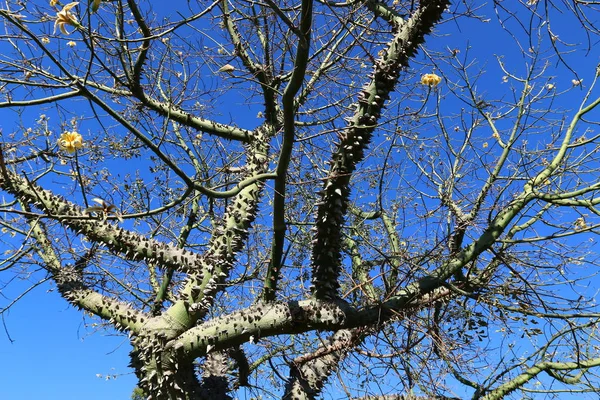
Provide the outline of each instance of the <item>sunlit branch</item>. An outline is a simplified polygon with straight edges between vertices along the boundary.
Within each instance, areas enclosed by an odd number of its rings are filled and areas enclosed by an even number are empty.
[[[584,115],[596,108],[600,103],[600,97],[599,97],[587,106],[582,105],[578,112],[574,116],[565,132],[563,140],[555,156],[545,169],[536,176],[536,178],[531,181],[526,185],[526,189],[535,186],[537,186],[545,182],[560,165],[563,161],[577,125]]]
[[[531,227],[535,223],[539,221],[542,217],[550,208],[552,204],[546,204],[533,216],[521,224],[515,225],[511,228],[504,239],[508,242],[517,233]]]
[[[248,52],[246,43],[244,43],[237,26],[230,15],[228,0],[222,0],[221,5],[223,12],[223,19],[228,32],[237,55],[242,61],[244,65],[252,75],[257,79],[261,86],[265,103],[265,113],[266,121],[277,126],[280,124],[275,97],[277,93],[273,79],[273,67],[270,62],[270,59],[266,58],[264,66],[254,61]],[[268,51],[265,51],[265,57],[268,57]]]
[[[288,27],[290,31],[294,33],[298,38],[300,40],[304,40],[304,33],[301,28],[295,26],[294,24],[279,7],[278,5],[271,0],[265,0],[265,2]]]
[[[186,328],[192,327],[193,323],[205,315],[213,303],[215,295],[224,288],[224,284],[235,262],[235,257],[245,243],[250,225],[255,219],[260,196],[262,192],[263,185],[261,180],[255,180],[253,184],[244,187],[237,195],[233,197],[222,219],[213,230],[207,249],[200,260],[199,269],[188,276],[176,302],[166,312],[178,315],[180,319],[185,321]],[[247,152],[248,159],[246,171],[249,180],[256,175],[261,175],[268,166],[267,156],[269,149],[269,138],[273,133],[273,126],[266,124],[255,130],[252,141],[249,146]]]
[[[372,282],[368,275],[369,269],[363,261],[356,241],[349,237],[346,237],[344,241],[351,258],[352,266],[352,276],[355,281],[355,286],[352,290],[358,289],[366,294],[372,302],[378,298]]]
[[[336,332],[321,344],[318,349],[311,353],[296,358],[290,364],[290,377],[287,382],[283,399],[311,399],[319,395],[325,383],[332,373],[338,368],[339,364],[348,354],[352,349],[360,344],[366,335],[366,329],[354,329],[350,330],[341,330]]]
[[[83,234],[91,240],[104,244],[113,251],[130,260],[143,260],[154,263],[160,266],[172,268],[179,270],[193,270],[199,266],[199,255],[153,239],[149,239],[142,235],[123,229],[109,222],[90,218],[80,207],[40,187],[36,184],[28,181],[11,172],[6,171],[6,175],[0,181],[0,187],[13,195],[23,202],[34,205],[42,211],[59,220],[78,234]]]
[[[277,178],[275,179],[273,209],[273,239],[269,265],[265,280],[264,300],[270,301],[275,299],[275,293],[281,270],[286,228],[285,216],[286,182],[288,175],[288,170],[295,139],[295,124],[296,106],[295,97],[303,83],[310,53],[311,35],[313,12],[313,0],[302,0],[300,24],[300,41],[297,47],[293,72],[289,82],[284,91],[282,99],[283,107],[283,126],[284,134],[276,170]]]
[[[142,34],[145,38],[139,48],[139,53],[132,70],[129,83],[133,92],[136,93],[141,90],[141,76],[142,68],[147,59],[151,41],[149,38],[151,36],[151,32],[141,14],[136,2],[132,0],[127,0],[127,3],[132,14]]]
[[[384,106],[395,86],[402,67],[406,66],[428,33],[438,21],[448,3],[443,0],[420,3],[420,7],[405,23],[393,22],[395,34],[380,58],[375,63],[374,70],[359,96],[357,110],[349,121],[347,129],[340,133],[340,142],[330,162],[330,170],[318,207],[312,255],[312,262],[314,293],[317,298],[322,299],[336,297],[339,286],[338,280],[341,260],[340,248],[341,244],[341,231],[348,202],[350,178],[358,162],[362,160]]]
[[[185,126],[197,129],[203,132],[227,139],[235,140],[245,142],[249,142],[251,135],[250,131],[230,126],[195,116],[182,110],[171,104],[166,104],[150,97],[144,93],[142,94],[136,94],[136,97],[146,106],[164,116]]]
[[[381,215],[381,219],[385,229],[392,256],[390,259],[391,268],[387,282],[389,288],[395,288],[397,284],[400,268],[402,262],[398,255],[402,254],[405,250],[402,245],[400,237],[396,229],[396,222],[389,216],[387,212],[382,211]]]
[[[0,108],[9,107],[15,107],[32,106],[45,104],[52,103],[62,100],[72,98],[81,95],[81,91],[72,91],[69,92],[42,98],[27,100],[17,101],[9,100],[5,102],[0,102]]]
[[[177,242],[177,246],[181,248],[185,247],[189,236],[193,229],[198,223],[199,218],[204,219],[206,216],[200,216],[201,207],[200,206],[200,193],[196,193],[196,195],[192,197],[190,210],[186,222],[181,228]],[[154,315],[158,314],[168,294],[168,290],[172,282],[172,280],[175,270],[173,269],[168,269],[164,275],[161,283],[156,293],[156,296],[153,304],[152,311]],[[196,171],[199,176],[202,172],[202,168],[198,159],[194,156],[181,136],[179,128],[177,124],[173,122],[173,128],[178,138],[181,145],[191,159]]]
[[[192,205],[188,215],[186,223],[182,227],[178,239],[177,245],[179,248],[183,248],[187,242],[189,236],[199,217],[200,210],[199,201],[199,196],[197,196],[192,199]],[[152,313],[157,315],[163,303],[167,296],[169,287],[171,283],[175,269],[167,269],[155,298]]]
[[[574,191],[558,193],[544,193],[536,192],[536,197],[539,199],[553,204],[567,206],[578,206],[591,207],[600,204],[600,199],[596,198],[586,199],[576,199],[575,197],[590,193],[595,191],[600,190],[600,182],[585,187]]]
[[[241,129],[232,127],[215,122],[202,119],[185,112],[159,102],[149,97],[140,88],[133,93],[144,105],[187,126],[194,127],[204,132],[229,139],[247,142],[249,131],[245,131]],[[77,78],[66,69],[62,64],[43,44],[38,37],[19,21],[12,17],[9,12],[0,9],[0,16],[4,17],[16,26],[34,41],[61,71],[74,82],[78,82]],[[82,94],[98,103],[102,108],[122,123],[123,122],[109,107],[84,86],[79,88],[78,93]],[[131,124],[125,124],[133,133],[137,131]],[[81,86],[88,82],[81,81]],[[122,53],[128,53],[125,48]]]
[[[152,140],[134,126],[124,117],[109,106],[102,100],[87,89],[82,87],[85,96],[98,105],[112,117],[128,129],[132,133],[143,143],[150,149],[172,170],[185,182],[188,187],[191,187],[210,197],[219,197],[224,194],[214,191],[194,182],[183,170],[177,166],[175,162],[156,145],[154,144]],[[228,197],[228,194],[222,197]],[[232,191],[236,194],[235,190]]]
[[[31,235],[37,242],[36,251],[44,262],[44,266],[51,275],[61,294],[65,299],[78,308],[83,309],[111,322],[117,328],[138,331],[145,321],[146,316],[132,307],[115,299],[109,298],[88,288],[83,281],[84,271],[78,270],[76,266],[62,266],[59,258],[47,237],[43,224],[36,220],[28,220],[31,230]]]
[[[333,43],[326,43],[311,56],[314,58],[321,52],[327,49],[327,53],[320,65],[313,73],[298,95],[296,101],[297,108],[306,102],[309,96],[314,90],[315,86],[322,76],[327,73],[330,69],[336,65],[336,61],[340,60],[345,56],[343,55],[351,49],[347,48],[343,51],[340,51],[346,38],[351,35],[355,27],[349,27],[348,30],[342,31],[338,37],[335,36],[331,38],[331,42],[336,41]],[[304,122],[298,120],[295,124],[299,125]]]
[[[582,360],[578,362],[557,362],[543,361],[534,365],[516,377],[498,387],[498,388],[492,390],[477,399],[486,400],[498,400],[503,398],[521,387],[541,373],[545,372],[557,380],[557,371],[570,371],[600,366],[600,357],[588,360]]]
[[[365,6],[371,10],[377,16],[381,17],[389,23],[395,25],[401,25],[404,23],[404,19],[402,15],[397,12],[394,8],[384,3],[371,0],[364,1]]]
[[[478,214],[482,206],[494,183],[497,180],[500,173],[505,167],[506,162],[512,150],[512,148],[517,138],[519,129],[521,122],[525,115],[528,82],[526,82],[517,106],[517,114],[510,134],[506,144],[502,146],[503,150],[495,165],[493,170],[489,175],[479,193],[475,201],[471,210],[465,220],[468,223],[474,220]],[[489,113],[480,112],[483,114],[494,133],[498,134],[498,140],[500,140],[496,126]]]
[[[222,349],[250,341],[251,337],[255,339],[277,335],[307,332],[315,330],[333,331],[371,326],[373,324],[382,324],[399,316],[402,312],[431,304],[436,299],[452,295],[452,291],[447,289],[445,283],[431,277],[425,277],[397,292],[395,296],[384,302],[358,309],[353,308],[343,301],[323,301],[315,299],[285,302],[262,302],[224,316],[218,317],[190,329],[171,341],[167,347],[173,351],[184,351],[188,354],[202,356],[208,351]]]
[[[223,19],[228,32],[237,54],[246,68],[254,75],[256,75],[262,85],[266,83],[263,69],[264,67],[254,61],[251,57],[247,50],[247,44],[242,42],[242,39],[237,26],[231,17],[229,7],[228,0],[222,0],[221,3]],[[263,75],[257,75],[261,73],[262,71]]]

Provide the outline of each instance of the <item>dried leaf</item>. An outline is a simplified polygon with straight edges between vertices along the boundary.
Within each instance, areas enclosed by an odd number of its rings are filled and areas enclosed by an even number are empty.
[[[102,0],[92,0],[91,9],[92,13],[95,13],[99,8],[101,1]]]
[[[218,69],[218,72],[225,72],[230,73],[234,71],[235,69],[235,67],[229,64],[225,64],[225,65]]]

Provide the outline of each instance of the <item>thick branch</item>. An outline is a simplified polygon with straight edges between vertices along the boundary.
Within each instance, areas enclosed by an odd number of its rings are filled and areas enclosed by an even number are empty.
[[[31,235],[37,242],[36,251],[44,262],[44,267],[50,274],[55,282],[62,297],[77,308],[85,310],[111,322],[118,329],[127,329],[135,332],[139,331],[146,320],[147,316],[128,305],[117,300],[102,295],[86,286],[83,279],[83,271],[76,266],[62,266],[59,258],[47,237],[44,225],[41,221],[30,219],[28,221],[31,228]]]
[[[538,363],[513,379],[505,383],[496,389],[492,390],[482,397],[475,397],[484,400],[498,400],[503,398],[521,387],[542,372],[545,372],[552,376],[555,374],[555,371],[568,371],[600,366],[600,358],[596,358],[594,359],[577,362],[552,362],[546,361]]]
[[[136,94],[136,96],[144,105],[162,115],[185,126],[188,126],[199,130],[203,132],[227,139],[248,142],[251,136],[251,131],[223,124],[195,116],[171,104],[166,104],[147,96],[144,94]]]
[[[397,295],[385,302],[360,309],[352,308],[342,301],[324,301],[313,299],[299,301],[259,303],[244,309],[210,320],[187,331],[169,343],[168,347],[174,351],[184,351],[188,356],[197,357],[203,356],[209,351],[223,349],[265,337],[322,330],[333,331],[369,326],[386,322],[396,317],[405,310],[427,304],[431,301],[430,295],[444,286],[440,281],[431,277],[424,277],[400,291]]]
[[[364,87],[359,96],[357,110],[352,118],[348,121],[349,127],[340,135],[341,141],[332,157],[329,175],[323,190],[317,213],[316,229],[312,255],[312,262],[314,293],[317,298],[323,299],[336,297],[339,286],[338,279],[340,272],[342,235],[341,231],[348,204],[350,179],[355,167],[363,158],[379,119],[386,100],[394,89],[401,70],[417,52],[418,48],[424,41],[425,36],[440,19],[443,11],[450,2],[446,0],[423,1],[418,10],[401,26],[395,25],[397,32],[379,59],[375,62],[375,70],[370,76],[371,80]]]
[[[0,188],[12,194],[25,204],[30,204],[47,213],[48,217],[60,220],[62,224],[68,227],[78,234],[83,234],[94,242],[103,243],[113,252],[121,254],[126,258],[132,260],[141,260],[161,266],[183,271],[193,270],[199,267],[200,255],[191,252],[153,239],[149,239],[141,235],[121,228],[109,222],[92,218],[78,206],[55,194],[5,169],[0,177]]]
[[[286,182],[288,174],[288,169],[295,139],[295,119],[296,111],[295,96],[302,86],[308,62],[310,51],[312,19],[312,0],[303,0],[301,10],[300,32],[301,36],[296,53],[293,73],[283,95],[284,132],[282,145],[276,170],[277,176],[275,183],[273,210],[273,238],[270,261],[265,282],[265,290],[264,297],[266,301],[274,300],[277,283],[281,272],[286,227],[285,220],[285,208]]]
[[[345,358],[349,351],[356,346],[362,341],[364,329],[354,329],[352,330],[341,330],[336,332],[314,352],[297,358],[291,365],[290,377],[286,385],[285,393],[283,399],[290,400],[312,399],[319,395],[326,381],[333,372],[337,369],[339,362]]]
[[[247,186],[238,193],[231,201],[221,221],[214,229],[206,251],[201,258],[199,271],[189,275],[180,294],[180,298],[167,312],[173,317],[181,321],[184,326],[191,327],[193,323],[204,316],[213,302],[215,294],[224,288],[223,284],[227,278],[236,260],[236,254],[244,246],[247,236],[249,227],[255,218],[263,185],[259,179],[252,184]],[[273,126],[268,123],[256,129],[254,133],[252,142],[248,145],[248,160],[246,168],[248,179],[254,176],[263,174],[268,167],[268,159],[269,139],[273,132]]]

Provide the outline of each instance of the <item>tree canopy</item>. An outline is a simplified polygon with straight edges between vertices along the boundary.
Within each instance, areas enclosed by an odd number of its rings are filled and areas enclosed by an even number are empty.
[[[477,399],[528,398],[600,391],[596,236],[600,201],[597,67],[598,5],[595,1],[495,1],[487,4],[438,0],[260,2],[232,0],[169,2],[123,0],[76,2],[7,0],[0,9],[0,111],[3,116],[0,147],[1,288],[27,281],[30,288],[0,304],[2,314],[36,286],[50,287],[97,325],[129,336],[131,365],[140,383],[131,398],[174,399],[280,398]]]

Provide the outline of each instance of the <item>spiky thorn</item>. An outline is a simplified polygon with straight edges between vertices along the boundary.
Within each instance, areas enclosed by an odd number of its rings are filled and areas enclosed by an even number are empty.
[[[202,389],[198,380],[193,360],[183,357],[166,357],[163,351],[166,341],[163,335],[159,332],[145,331],[139,336],[132,338],[133,349],[130,354],[131,360],[131,367],[133,367],[138,378],[138,385],[147,393],[152,393],[154,399],[203,399],[208,397],[202,396]]]
[[[187,312],[186,322],[192,325],[199,319],[203,317],[213,303],[216,293],[224,288],[224,284],[236,259],[236,254],[242,249],[247,237],[249,228],[257,213],[260,196],[264,185],[257,179],[254,184],[248,185],[232,198],[221,221],[213,230],[208,247],[199,261],[201,268],[200,272],[189,274],[179,295],[178,300],[166,311],[178,316]],[[252,140],[247,147],[247,165],[245,169],[245,174],[250,177],[265,173],[268,167],[268,153],[270,137],[274,134],[274,127],[270,124],[266,123],[254,131]]]
[[[89,217],[85,211],[78,206],[26,179],[6,169],[0,177],[0,187],[13,195],[23,203],[32,205],[48,215],[48,217],[60,220],[62,224],[68,227],[77,234],[83,234],[92,242],[102,243],[109,249],[127,259],[132,260],[149,262],[162,267],[168,267],[180,271],[191,271],[198,270],[200,263],[200,255],[170,244],[147,238],[139,234],[126,230],[108,222]]]
[[[31,228],[31,236],[37,241],[36,251],[44,263],[44,267],[50,274],[56,285],[61,296],[78,309],[82,309],[110,322],[118,330],[128,330],[132,332],[138,332],[146,321],[147,315],[135,309],[129,305],[112,298],[107,297],[91,289],[85,284],[81,267],[77,262],[75,266],[62,266],[59,258],[47,236],[44,224],[37,219],[28,218],[28,222]],[[29,210],[28,204],[20,203],[25,210]]]
[[[356,110],[345,131],[346,135],[338,145],[331,158],[329,175],[322,190],[315,224],[311,263],[312,272],[313,294],[317,299],[331,299],[338,296],[342,238],[341,231],[347,209],[350,190],[349,183],[356,166],[363,158],[386,101],[396,85],[401,69],[407,66],[409,61],[416,53],[419,47],[424,41],[425,36],[441,18],[442,13],[449,3],[447,0],[424,0],[410,18],[401,24],[395,22],[394,27],[395,34],[375,64],[374,72],[359,94]]]
[[[228,377],[230,368],[230,361],[226,351],[218,351],[207,354],[203,367],[203,377],[201,383],[205,398],[218,400],[233,399],[227,394],[230,392],[229,381]]]
[[[322,342],[320,346],[313,352],[298,357],[290,363],[290,377],[287,381],[284,394],[282,398],[287,399],[304,398],[308,399],[318,397],[329,376],[336,370],[339,364],[353,348],[361,344],[366,335],[367,329],[363,328],[356,328],[351,330],[340,330],[336,332],[330,337]]]

